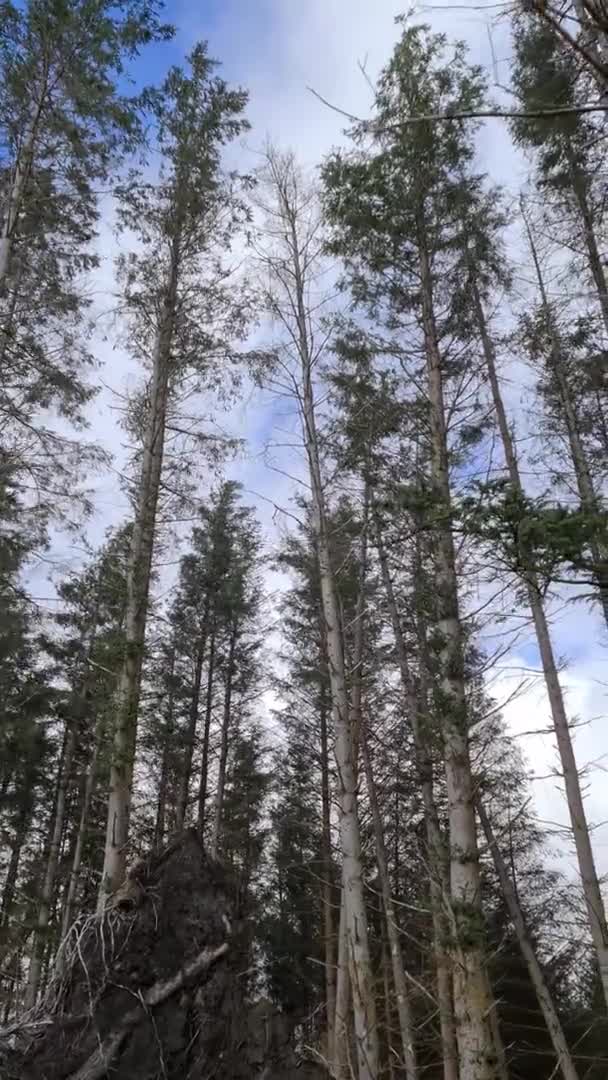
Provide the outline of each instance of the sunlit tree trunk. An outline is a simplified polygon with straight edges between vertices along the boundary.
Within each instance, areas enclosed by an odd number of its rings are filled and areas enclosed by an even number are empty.
[[[373,978],[364,892],[356,771],[353,755],[353,732],[346,678],[344,641],[326,517],[325,495],[315,414],[310,314],[307,309],[308,278],[311,254],[306,233],[309,220],[306,200],[300,205],[299,180],[294,162],[271,151],[267,154],[268,176],[285,243],[284,256],[288,271],[277,276],[274,258],[269,255],[268,266],[285,301],[283,323],[287,328],[300,365],[298,393],[311,494],[311,520],[318,560],[324,625],[331,693],[340,822],[340,843],[343,863],[344,929],[350,974],[358,1080],[378,1080],[379,1050]]]

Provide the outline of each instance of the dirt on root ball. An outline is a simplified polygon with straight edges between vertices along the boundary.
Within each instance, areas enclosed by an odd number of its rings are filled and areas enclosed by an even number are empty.
[[[115,1080],[233,1080],[241,1076],[242,1048],[247,1041],[247,1021],[238,995],[235,888],[222,866],[207,856],[195,830],[188,830],[166,849],[139,862],[103,916],[77,922],[65,944],[55,977],[52,999],[46,1003],[50,1014],[23,1030],[11,1061],[5,1064],[4,1080],[96,1080],[108,1076]]]

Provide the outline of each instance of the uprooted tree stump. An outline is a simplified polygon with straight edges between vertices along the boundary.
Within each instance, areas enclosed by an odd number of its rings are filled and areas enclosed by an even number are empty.
[[[206,855],[196,831],[189,829],[165,850],[137,863],[103,915],[78,920],[63,944],[48,994],[36,1013],[29,1015],[0,1050],[1,1080],[103,1080],[228,1080],[291,1075],[288,1064],[249,1061],[249,1024],[239,992],[237,935],[234,906],[235,890],[222,866]]]

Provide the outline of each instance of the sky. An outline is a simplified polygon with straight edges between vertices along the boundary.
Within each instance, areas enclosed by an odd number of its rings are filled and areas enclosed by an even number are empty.
[[[137,79],[156,81],[168,64],[178,62],[197,39],[208,38],[211,54],[222,60],[224,77],[249,89],[251,130],[241,141],[235,155],[243,171],[255,167],[265,138],[294,151],[302,163],[312,169],[332,147],[344,141],[345,120],[314,97],[311,88],[343,109],[360,116],[369,116],[371,93],[367,78],[373,80],[388,58],[399,31],[393,20],[404,8],[391,0],[195,0],[168,0],[166,17],[179,27],[175,42],[154,49],[139,66]],[[565,665],[562,676],[571,716],[582,721],[576,735],[577,758],[586,775],[588,815],[592,823],[608,822],[608,735],[606,731],[606,661],[608,639],[597,618],[579,605],[557,603],[553,615],[556,648]],[[530,629],[524,632],[494,673],[491,688],[498,701],[506,701],[523,677],[529,689],[504,707],[504,717],[528,759],[537,815],[543,822],[565,824],[566,812],[560,781],[554,774],[557,761],[553,737],[526,734],[550,726],[548,706],[537,672],[539,655]],[[267,452],[268,441],[281,441],[283,430],[294,422],[267,393],[250,391],[225,419],[226,426],[247,440],[247,452],[228,468],[244,487],[246,501],[256,506],[270,551],[290,521],[290,499],[298,485],[281,471],[282,451]],[[98,338],[101,391],[90,412],[91,436],[113,452],[115,472],[96,478],[96,516],[89,531],[92,542],[100,542],[105,526],[121,522],[129,507],[116,479],[125,457],[125,436],[118,426],[120,395],[136,384],[137,370],[124,350]],[[497,5],[477,2],[474,10],[454,3],[415,8],[416,19],[469,43],[471,58],[486,68],[494,97],[504,102],[510,51],[507,23],[497,18]],[[479,163],[514,194],[526,178],[527,166],[512,145],[504,121],[492,120],[485,125],[478,139]],[[526,424],[526,384],[515,366],[505,387],[508,406],[519,424]],[[116,242],[106,221],[100,237],[102,260],[98,284],[100,294],[111,287]],[[600,825],[593,835],[601,871],[608,872],[608,828]],[[573,871],[574,861],[566,838],[557,840],[560,865]],[[66,542],[57,559],[68,566],[81,555]],[[278,590],[283,582],[276,576],[269,579],[268,588]],[[296,463],[288,471],[301,476],[303,466]]]

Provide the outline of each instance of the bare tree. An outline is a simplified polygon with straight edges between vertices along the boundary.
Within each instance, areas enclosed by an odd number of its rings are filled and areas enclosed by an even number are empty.
[[[307,463],[311,498],[311,518],[318,559],[331,694],[340,815],[340,841],[343,863],[344,939],[350,975],[359,1080],[377,1080],[379,1055],[373,982],[364,891],[355,761],[353,756],[352,719],[345,669],[345,650],[327,521],[326,490],[316,412],[315,375],[327,340],[319,322],[326,297],[319,293],[319,280],[323,270],[321,224],[315,191],[307,185],[292,156],[268,148],[263,172],[264,194],[259,197],[259,207],[265,219],[257,251],[261,272],[265,278],[265,302],[268,313],[280,329],[281,343],[277,351],[277,378],[284,392],[288,392],[297,402]],[[336,1029],[343,1023],[344,1017],[336,1015]]]

